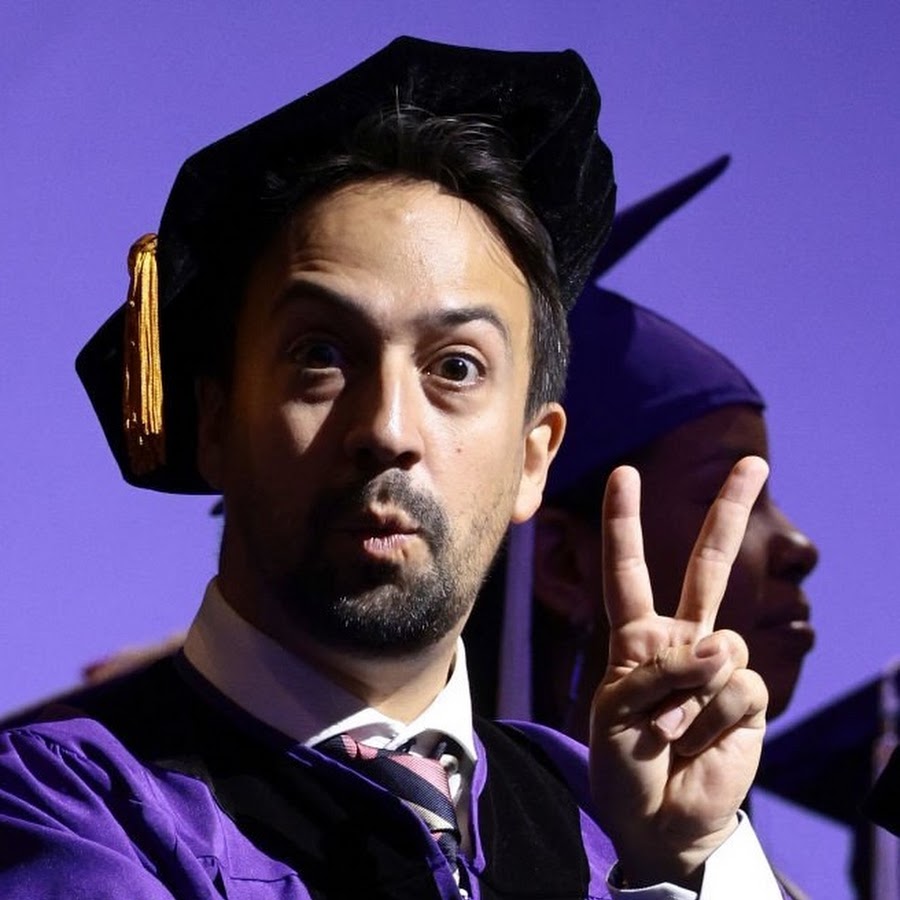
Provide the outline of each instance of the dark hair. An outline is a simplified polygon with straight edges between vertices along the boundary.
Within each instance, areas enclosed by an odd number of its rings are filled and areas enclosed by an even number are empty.
[[[519,175],[520,166],[500,129],[484,120],[463,116],[435,116],[423,110],[407,106],[382,110],[361,121],[341,151],[323,156],[320,162],[297,164],[287,160],[279,170],[266,173],[265,202],[269,210],[277,209],[283,221],[302,205],[350,183],[371,179],[399,177],[436,182],[447,192],[477,206],[494,226],[526,280],[532,294],[531,339],[531,371],[525,414],[530,417],[543,404],[561,397],[564,388],[569,346],[566,316],[561,299],[552,245],[548,232],[531,209]],[[236,308],[226,325],[224,369],[229,372]]]

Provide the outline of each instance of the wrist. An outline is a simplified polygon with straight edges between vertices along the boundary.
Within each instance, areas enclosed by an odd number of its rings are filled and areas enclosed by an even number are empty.
[[[618,857],[615,873],[616,886],[625,889],[643,888],[668,883],[699,893],[703,880],[705,862],[735,831],[739,823],[738,817],[734,816],[726,826],[686,845],[681,839],[663,840],[657,835],[652,838],[645,836],[631,840],[614,841]]]

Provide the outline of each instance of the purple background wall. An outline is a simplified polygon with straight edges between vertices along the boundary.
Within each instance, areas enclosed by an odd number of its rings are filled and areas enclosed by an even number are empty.
[[[900,184],[900,124],[895,91],[900,81],[900,7],[894,2],[785,3],[763,0],[751,4],[552,2],[307,2],[122,4],[114,1],[63,5],[3,4],[0,14],[4,51],[0,59],[0,485],[3,527],[0,542],[0,710],[70,685],[83,662],[131,642],[151,640],[186,624],[215,565],[217,530],[205,500],[136,492],[122,484],[72,368],[76,350],[124,296],[126,250],[134,237],[154,228],[178,164],[193,150],[336,74],[399,33],[509,48],[576,48],[593,68],[605,99],[600,128],[615,151],[622,204],[633,201],[725,151],[735,155],[729,172],[612,273],[609,285],[670,315],[734,357],[769,398],[776,497],[821,546],[822,563],[810,582],[819,640],[784,726],[877,671],[900,651],[895,589],[900,573],[895,517],[900,501],[896,462],[900,407],[894,395],[898,383]],[[773,800],[758,804],[758,827],[776,859],[816,896],[845,899],[843,831]]]

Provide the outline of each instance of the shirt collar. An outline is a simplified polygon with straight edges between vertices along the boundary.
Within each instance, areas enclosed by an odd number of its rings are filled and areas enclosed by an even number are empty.
[[[362,742],[393,749],[420,735],[446,735],[458,743],[473,764],[476,758],[471,702],[463,642],[459,639],[452,673],[444,689],[415,720],[407,724],[389,718],[339,686],[239,616],[224,599],[214,578],[207,587],[200,609],[189,629],[184,648],[185,656],[198,672],[233,702],[259,720],[308,747],[337,733],[349,733]]]

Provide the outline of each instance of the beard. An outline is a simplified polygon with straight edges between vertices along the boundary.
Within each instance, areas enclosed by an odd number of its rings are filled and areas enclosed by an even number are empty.
[[[464,546],[454,548],[448,516],[434,498],[414,488],[405,472],[393,471],[366,484],[327,493],[318,499],[310,515],[305,552],[295,565],[282,569],[272,588],[286,614],[313,639],[329,647],[382,657],[410,654],[431,647],[466,619],[484,576],[487,564],[499,545],[506,524],[493,536],[487,523],[477,523]],[[385,503],[411,517],[429,550],[429,563],[412,571],[390,562],[358,562],[341,566],[325,551],[328,537],[343,518],[361,513],[372,502]]]

